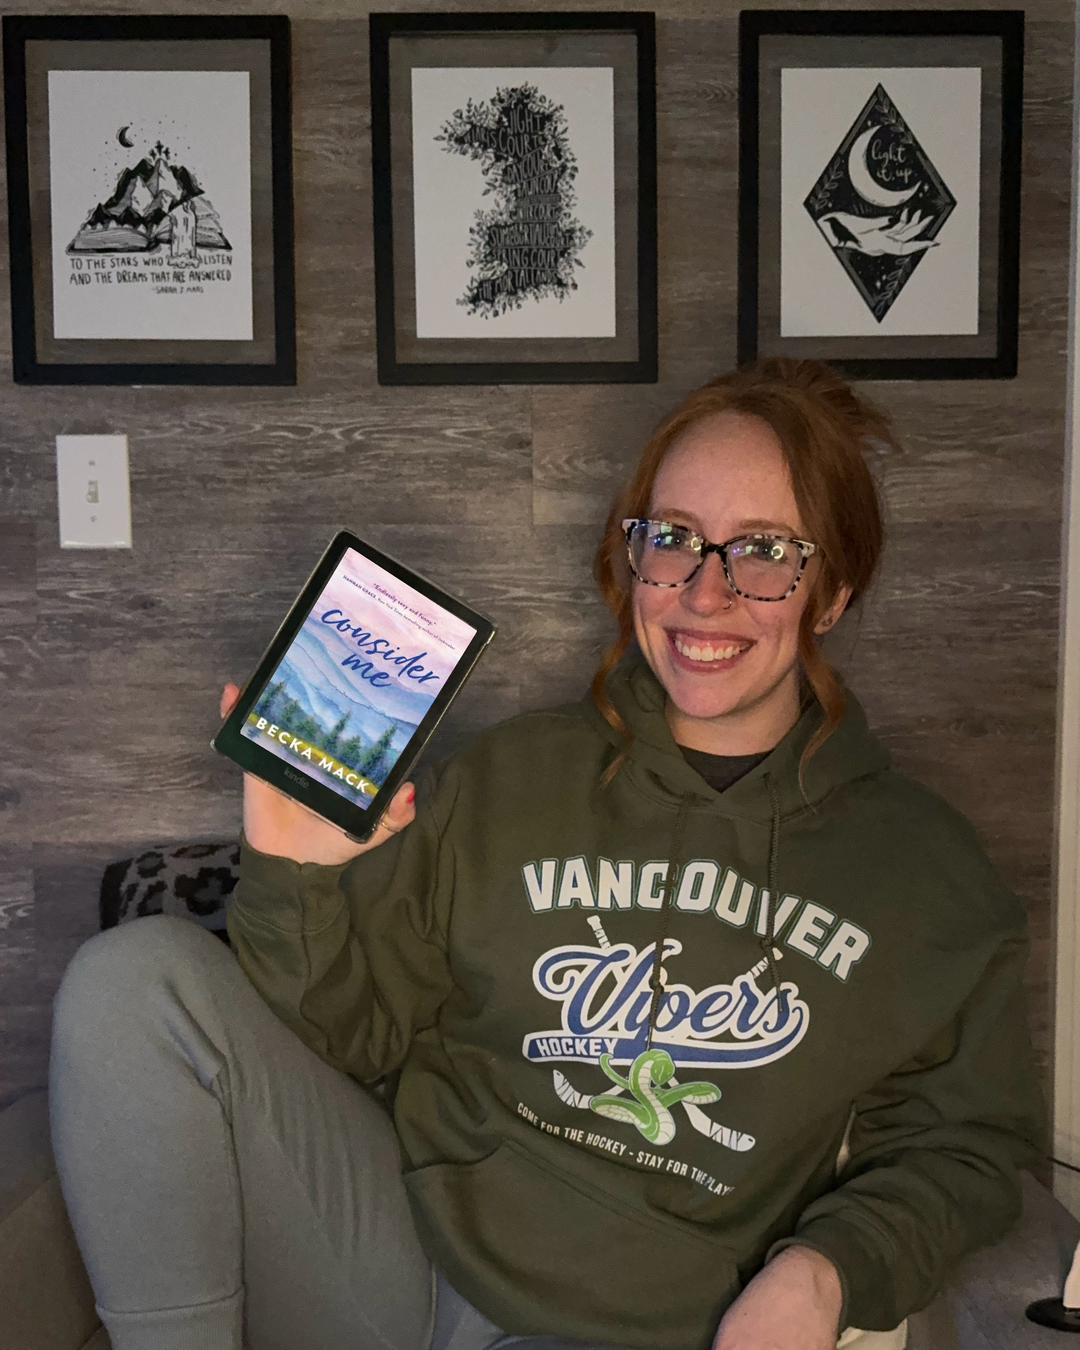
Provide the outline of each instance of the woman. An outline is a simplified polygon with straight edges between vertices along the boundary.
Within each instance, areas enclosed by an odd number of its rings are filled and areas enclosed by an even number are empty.
[[[77,956],[58,997],[53,1065],[54,1136],[64,1191],[115,1350],[239,1347],[242,1329],[253,1350],[370,1346],[478,1350],[516,1337],[685,1350],[820,1350],[894,1327],[932,1297],[961,1253],[1004,1234],[1019,1210],[1016,1171],[1041,1129],[1022,1003],[1023,917],[964,820],[928,791],[896,774],[815,644],[869,583],[881,546],[880,510],[860,451],[889,430],[835,375],[817,364],[772,360],[699,389],[657,429],[606,527],[597,570],[620,629],[583,704],[522,716],[481,735],[414,795],[404,787],[371,843],[361,846],[254,779],[245,783],[245,856],[228,927],[240,962],[194,926],[158,919],[94,939]],[[400,1071],[392,1120],[360,1086]]]

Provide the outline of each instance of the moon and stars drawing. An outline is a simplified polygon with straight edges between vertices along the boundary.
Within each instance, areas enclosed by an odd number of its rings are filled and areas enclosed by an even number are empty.
[[[134,147],[134,141],[128,138],[130,130],[130,124],[121,127],[117,133],[116,138],[120,145],[129,149]]]
[[[882,85],[878,84],[803,204],[877,322],[882,322],[928,249],[940,247],[938,236],[957,202]]]

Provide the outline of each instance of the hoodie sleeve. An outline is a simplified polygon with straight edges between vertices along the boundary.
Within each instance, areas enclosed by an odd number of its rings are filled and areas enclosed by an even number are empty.
[[[243,843],[240,878],[226,924],[240,964],[266,1003],[319,1057],[361,1081],[371,1082],[400,1066],[417,1031],[433,1023],[451,988],[446,936],[449,908],[448,886],[439,869],[441,840],[434,807],[420,804],[415,821],[394,838],[343,866],[304,864],[264,854]]]
[[[839,1272],[845,1296],[841,1325],[886,1331],[932,1300],[962,1255],[1001,1239],[1020,1214],[1019,1166],[1029,1162],[1044,1140],[1044,1110],[1027,1029],[1022,978],[1026,941],[1017,935],[1001,945],[953,1022],[922,1053],[856,1102],[850,1137],[850,1155],[835,1189],[810,1204],[800,1217],[794,1234],[771,1248],[770,1258],[786,1246],[805,1245],[829,1257]]]

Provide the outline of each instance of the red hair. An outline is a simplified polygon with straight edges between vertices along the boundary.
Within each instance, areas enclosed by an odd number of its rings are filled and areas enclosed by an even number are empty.
[[[607,681],[634,636],[631,593],[632,583],[621,520],[648,515],[656,475],[668,452],[687,430],[724,412],[759,418],[773,430],[782,448],[802,522],[820,552],[820,565],[799,623],[798,652],[806,682],[825,714],[803,754],[802,767],[842,721],[845,701],[842,683],[816,644],[814,629],[842,587],[851,587],[851,604],[860,600],[879,562],[883,541],[882,513],[875,484],[863,456],[873,442],[897,448],[887,416],[859,398],[833,369],[817,361],[768,356],[749,366],[713,380],[692,393],[660,423],[644,447],[633,475],[615,500],[595,557],[594,574],[617,623],[617,636],[603,654],[592,681],[592,694],[602,715],[630,747],[630,732],[608,696]],[[613,775],[626,752],[607,771]]]

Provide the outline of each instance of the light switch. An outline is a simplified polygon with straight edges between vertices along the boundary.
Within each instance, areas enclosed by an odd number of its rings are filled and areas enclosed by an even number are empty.
[[[60,545],[65,548],[128,548],[132,547],[127,435],[58,435],[56,439]]]

